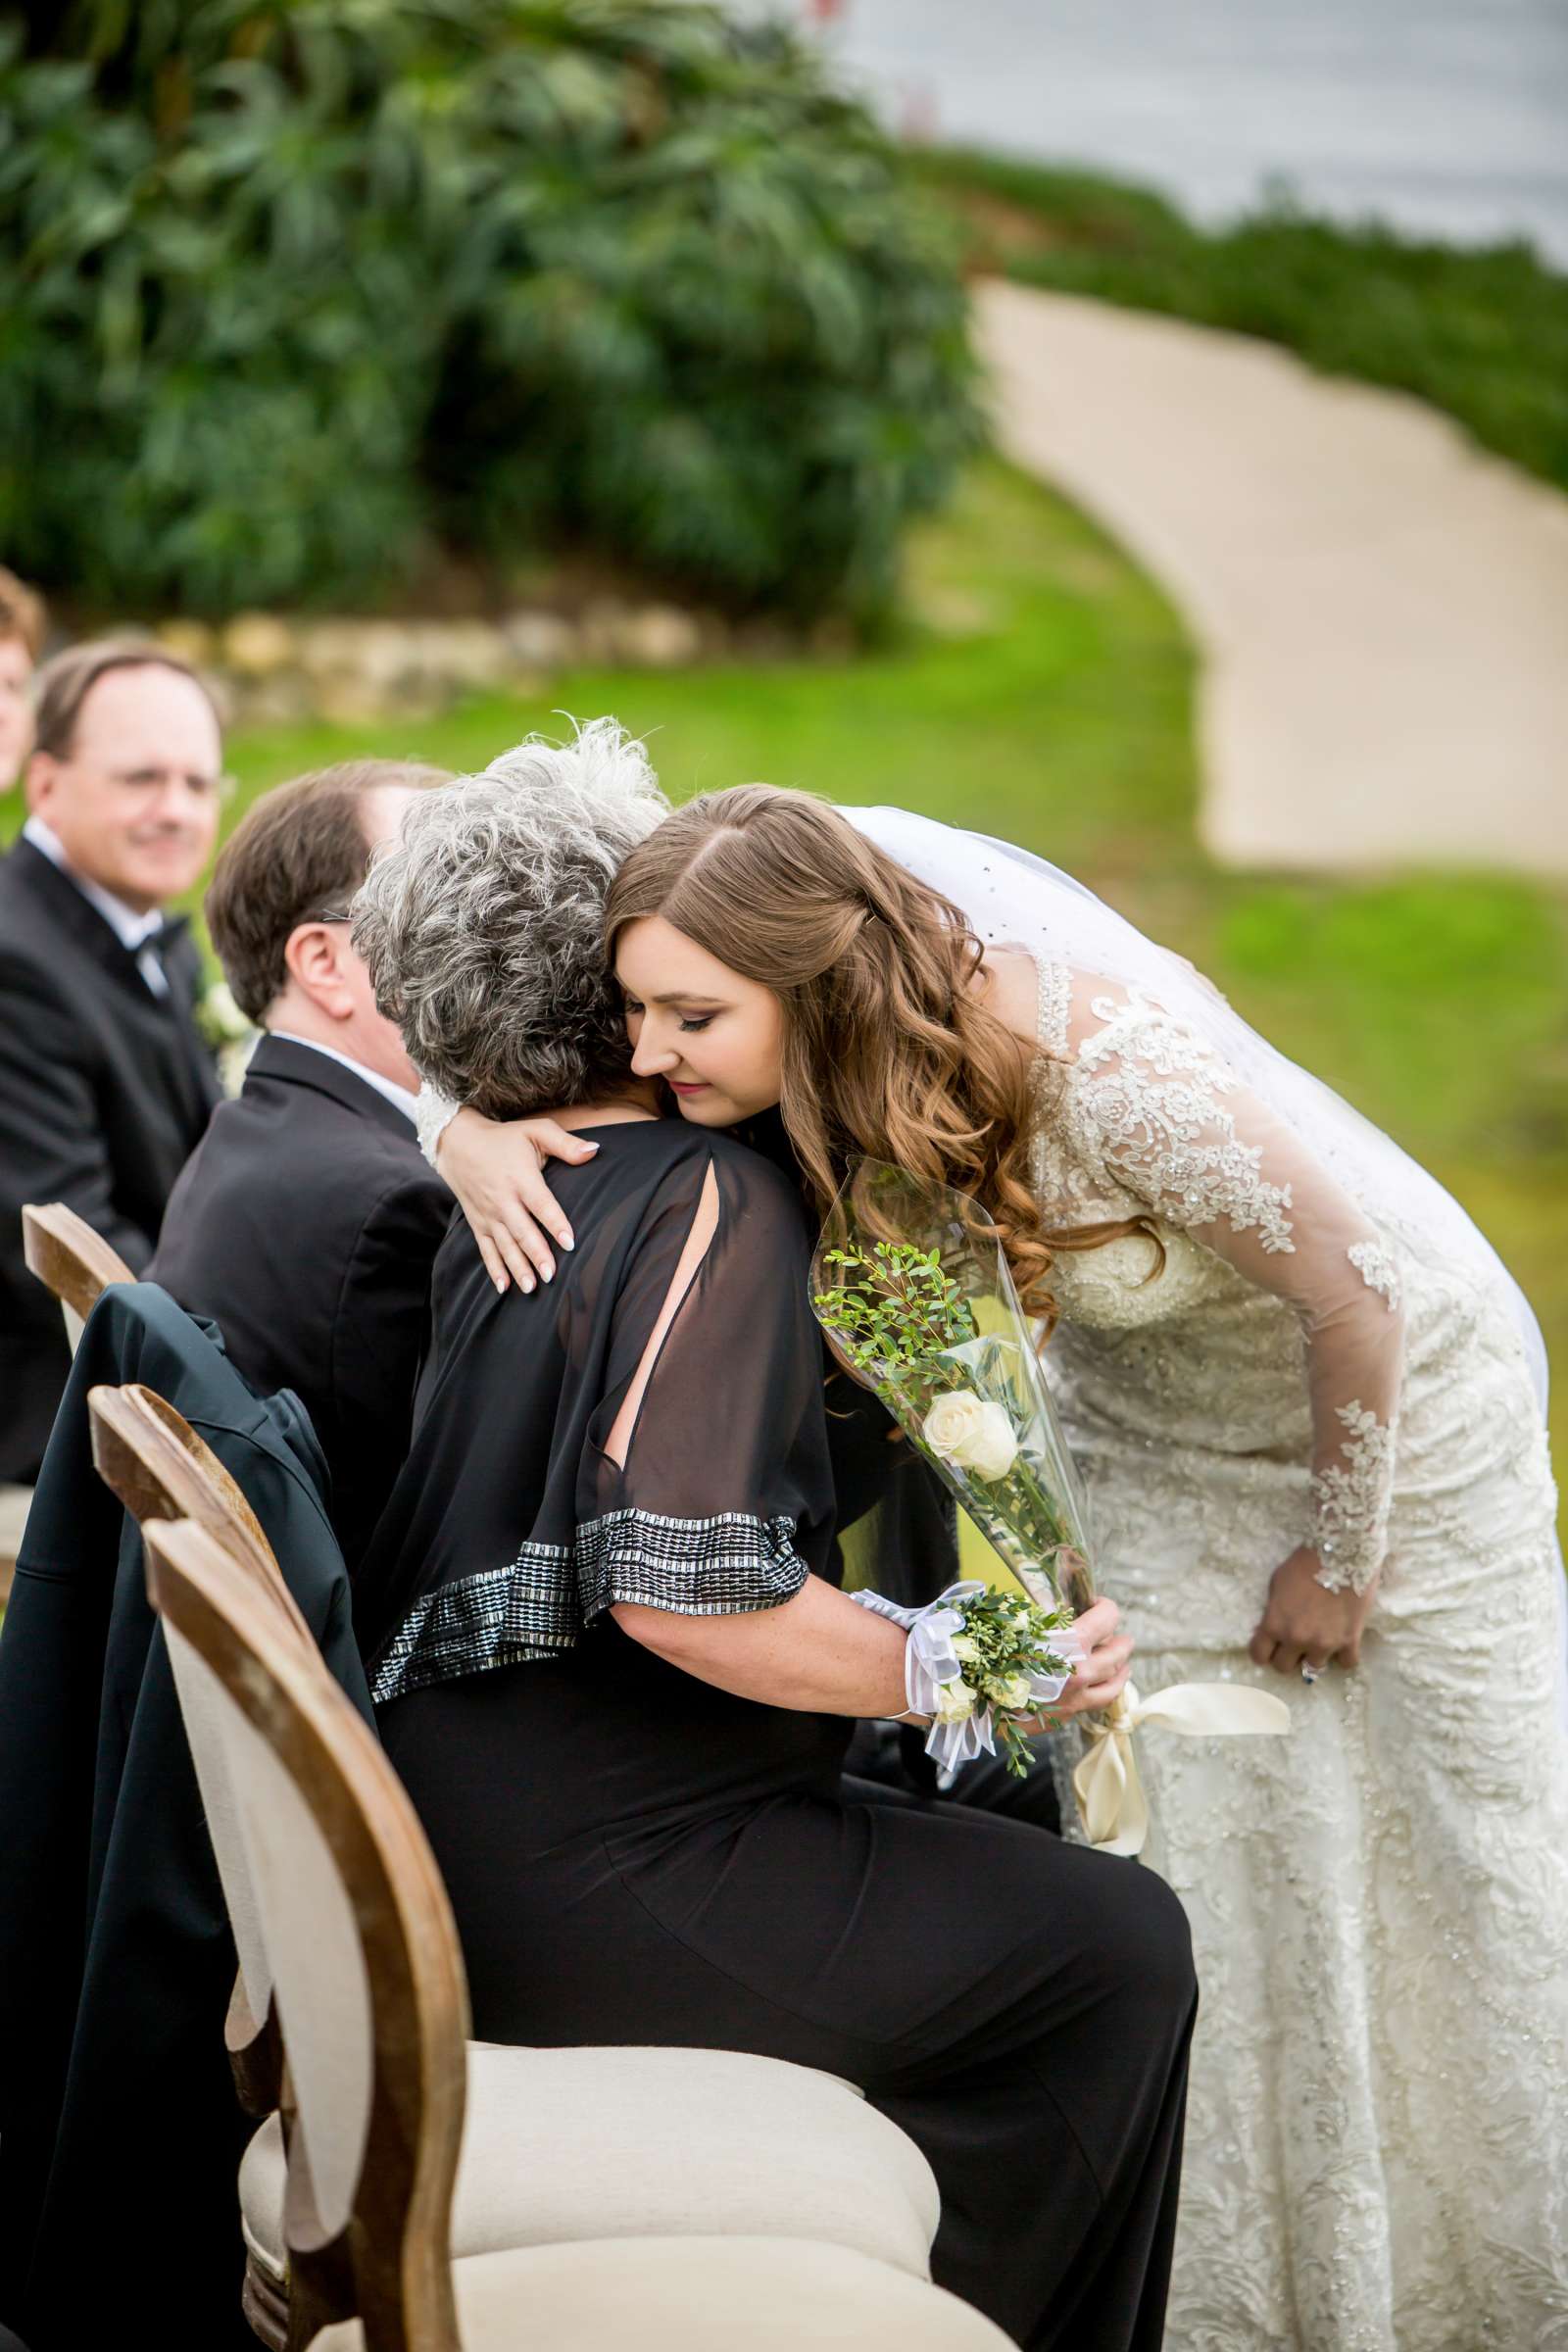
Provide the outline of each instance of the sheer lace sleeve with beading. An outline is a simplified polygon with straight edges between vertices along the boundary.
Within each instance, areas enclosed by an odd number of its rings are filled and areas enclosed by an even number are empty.
[[[1403,1352],[1403,1321],[1397,1261],[1374,1226],[1295,1131],[1249,1091],[1203,1036],[1139,989],[1048,963],[1040,968],[1040,1043],[1067,1067],[1045,1092],[1045,1118],[1057,1122],[1066,1159],[1102,1199],[1098,1214],[1119,1216],[1140,1203],[1167,1229],[1188,1234],[1253,1285],[1289,1303],[1303,1329],[1313,1432],[1311,1543],[1326,1589],[1365,1592],[1376,1578],[1385,1550]],[[1080,1189],[1074,1220],[1088,1222],[1097,1212]]]
[[[425,1080],[421,1085],[416,1101],[416,1138],[422,1154],[432,1168],[437,1168],[437,1149],[441,1137],[461,1106],[456,1100],[445,1095]]]

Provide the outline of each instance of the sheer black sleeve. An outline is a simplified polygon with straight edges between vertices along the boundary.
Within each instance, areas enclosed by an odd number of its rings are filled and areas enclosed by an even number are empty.
[[[827,1561],[833,1516],[819,1337],[808,1306],[808,1242],[798,1197],[774,1169],[725,1137],[713,1137],[671,1171],[628,1259],[621,1264],[602,1397],[591,1421],[579,1474],[575,1560],[582,1615],[588,1621],[618,1600],[697,1615],[733,1613],[777,1606]]]
[[[560,1658],[616,1602],[704,1615],[762,1610],[786,1602],[811,1573],[829,1573],[834,1508],[819,1337],[808,1304],[808,1230],[798,1195],[778,1171],[731,1138],[665,1120],[603,1130],[599,1157],[562,1173],[563,1201],[579,1239],[555,1282],[532,1296],[497,1294],[466,1226],[451,1229],[434,1265],[431,1352],[421,1382],[411,1447],[361,1571],[355,1605],[379,1705],[433,1683],[520,1661]]]

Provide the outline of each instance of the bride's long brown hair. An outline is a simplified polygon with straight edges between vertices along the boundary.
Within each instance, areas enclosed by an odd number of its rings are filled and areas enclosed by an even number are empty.
[[[1145,1227],[1140,1219],[1066,1236],[1047,1233],[1029,1178],[1029,1134],[1038,1114],[1030,1058],[975,984],[985,951],[960,910],[865,839],[839,811],[802,792],[755,784],[702,796],[673,812],[628,856],[608,892],[605,936],[612,956],[619,930],[637,918],[660,915],[732,970],[774,991],[783,1008],[780,1112],[794,1151],[824,1211],[843,1184],[848,1161],[862,1154],[950,1186],[975,1200],[1004,1250],[1024,1304],[1035,1316],[1055,1317],[1049,1281],[1054,1250],[1076,1249]]]

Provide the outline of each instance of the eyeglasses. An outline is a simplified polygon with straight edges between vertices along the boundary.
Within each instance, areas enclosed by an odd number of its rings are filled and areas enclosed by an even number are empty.
[[[215,798],[221,804],[228,800],[237,784],[237,778],[228,772],[215,776],[203,772],[148,767],[129,771],[108,770],[109,782],[134,791],[161,792],[173,783],[181,783],[197,799]]]

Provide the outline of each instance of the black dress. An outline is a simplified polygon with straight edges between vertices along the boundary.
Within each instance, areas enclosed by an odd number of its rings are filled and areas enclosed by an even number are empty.
[[[834,1520],[818,1337],[808,1306],[808,1241],[797,1197],[778,1172],[730,1138],[669,1120],[599,1126],[597,1158],[554,1180],[579,1241],[553,1287],[498,1298],[460,1220],[435,1260],[432,1339],[410,1455],[368,1554],[356,1596],[384,1740],[429,1833],[459,1921],[478,2037],[525,2043],[657,2043],[742,2048],[849,2076],[926,2151],[942,2193],[934,2274],[1029,2347],[1157,2347],[1175,2214],[1187,2051],[1196,1999],[1184,1914],[1161,1880],[1015,1821],[845,1782],[849,1720],[756,1704],[696,1681],[624,1635],[609,1612],[616,1600],[710,1614],[777,1606],[830,1562]],[[621,1470],[603,1449],[664,1301],[710,1166],[719,1193],[716,1234],[659,1351]]]

